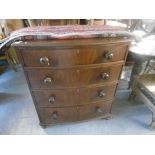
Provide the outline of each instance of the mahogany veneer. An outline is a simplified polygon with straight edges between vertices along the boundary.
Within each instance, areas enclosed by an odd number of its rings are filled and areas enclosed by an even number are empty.
[[[81,39],[44,41],[32,41],[17,43],[12,45],[16,50],[19,59],[23,67],[24,71],[37,112],[40,120],[40,124],[44,127],[51,124],[78,121],[99,117],[107,117],[111,112],[111,108],[117,85],[128,51],[130,40],[117,38],[112,39],[95,38],[97,39]]]

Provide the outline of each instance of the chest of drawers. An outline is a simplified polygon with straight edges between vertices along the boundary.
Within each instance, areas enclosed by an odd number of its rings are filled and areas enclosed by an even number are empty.
[[[111,112],[112,104],[118,82],[127,54],[130,41],[131,40],[118,38],[94,38],[90,39],[75,39],[61,40],[39,41],[40,40],[23,42],[12,45],[16,51],[19,59],[23,67],[24,71],[36,109],[39,117],[40,123],[44,127],[48,125],[67,122],[86,120],[92,118],[109,116]]]

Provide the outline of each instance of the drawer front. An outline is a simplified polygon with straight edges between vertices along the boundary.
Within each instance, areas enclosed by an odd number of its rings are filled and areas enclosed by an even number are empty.
[[[103,102],[94,102],[94,104],[85,105],[81,106],[74,107],[56,108],[39,108],[39,112],[42,124],[54,124],[58,123],[71,122],[75,121],[84,120],[88,119],[102,116],[110,113],[112,101],[105,101]]]
[[[22,50],[22,55],[24,62],[24,66],[27,67],[60,67],[76,65],[95,64],[107,62],[111,62],[115,61],[124,60],[126,55],[127,47],[126,45],[113,45],[111,46],[105,46],[89,47],[73,48],[63,49],[59,49],[45,48],[47,49],[30,48],[26,50]]]
[[[115,94],[116,84],[115,85],[103,86],[96,87],[86,88],[81,88],[79,91],[79,100],[78,104],[85,104],[90,102],[101,101],[102,101],[113,98],[114,94]]]
[[[78,115],[79,113],[78,119],[80,120],[92,118],[98,117],[106,114],[109,114],[111,109],[112,101],[101,101],[99,102],[95,102],[92,104],[80,106],[78,106],[78,113],[79,111]]]
[[[72,69],[68,69],[60,70],[62,69],[48,70],[32,70],[26,71],[26,73],[28,77],[30,83],[30,87],[33,88],[37,89],[42,88],[47,88],[52,89],[50,88],[70,87],[82,86],[92,84],[103,84],[107,82],[116,81],[119,77],[122,68],[122,64],[118,64],[120,65],[117,65],[106,67],[103,66],[90,68],[86,67],[87,68]]]
[[[77,90],[73,89],[64,89],[60,90],[50,90],[36,91],[32,91],[32,93],[36,101],[36,104],[40,107],[59,107],[70,106],[74,106],[76,105],[76,101],[78,100]]]
[[[107,86],[93,87],[88,88],[66,89],[50,90],[36,91],[32,91],[32,93],[36,101],[36,104],[40,107],[59,107],[70,106],[74,106],[78,105],[87,104],[91,102],[105,100],[113,98],[115,92],[116,86],[117,85],[111,85]]]
[[[42,122],[42,123],[47,124],[52,124],[59,123],[68,122],[77,121],[78,117],[78,113],[76,108],[74,107],[69,107],[65,108],[39,108],[40,117]]]

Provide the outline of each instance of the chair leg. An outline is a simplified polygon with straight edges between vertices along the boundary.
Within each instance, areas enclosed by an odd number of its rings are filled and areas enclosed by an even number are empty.
[[[129,101],[131,101],[135,100],[136,96],[136,92],[133,90],[132,90],[128,98]]]
[[[150,125],[151,130],[152,129],[155,129],[155,113],[152,112],[152,121]]]
[[[134,80],[134,76],[141,74],[141,73],[143,69],[143,65],[142,67],[143,61],[139,60],[137,60],[134,65],[132,71],[129,83],[128,89],[132,88],[133,86]]]
[[[134,79],[132,80],[134,80],[132,84],[132,88],[131,86],[132,90],[128,98],[129,102],[130,101],[136,100],[135,99],[137,95],[136,94],[136,89],[138,85],[136,80]]]
[[[152,60],[148,60],[145,66],[143,74],[145,74],[149,73],[151,69],[150,65],[150,61]]]

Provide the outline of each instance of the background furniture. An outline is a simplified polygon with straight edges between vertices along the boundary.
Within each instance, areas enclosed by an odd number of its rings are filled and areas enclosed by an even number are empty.
[[[26,26],[26,27],[31,26],[31,27],[34,26],[51,26],[66,25],[75,25],[79,24],[78,25],[82,24],[82,22],[84,23],[83,19],[81,22],[80,19],[25,19],[24,22]]]
[[[0,52],[0,66],[1,70],[3,70],[4,71],[7,67],[8,69],[8,66],[15,71],[17,71],[17,64],[19,64],[18,57],[17,59],[16,53],[13,48],[7,48],[9,49],[4,50],[6,51]],[[3,38],[4,39],[9,36],[11,32],[17,29],[23,28],[24,26],[22,20],[18,19],[19,20],[15,19],[8,19],[4,20],[0,19],[0,45]]]
[[[133,61],[134,59],[134,64],[131,75],[129,86],[129,88],[132,87],[133,81],[134,81],[134,77],[135,75],[144,74],[145,72],[149,72],[150,69],[148,68],[152,68],[153,62],[154,60],[155,62],[155,35],[150,35],[152,36],[149,36],[143,39],[139,42],[131,46],[129,50],[129,56],[130,56]]]
[[[144,74],[142,75],[138,75],[134,77],[134,84],[132,88],[132,92],[130,98],[131,99],[133,100],[136,96],[140,96],[139,97],[151,111],[152,113],[152,121],[150,126],[151,128],[155,128],[155,74]]]
[[[16,66],[18,64],[19,64],[18,60],[16,56],[16,54],[13,48],[11,48],[7,50],[4,54],[0,54],[0,67],[2,71],[6,68],[7,68],[8,64],[14,71],[17,71]]]

